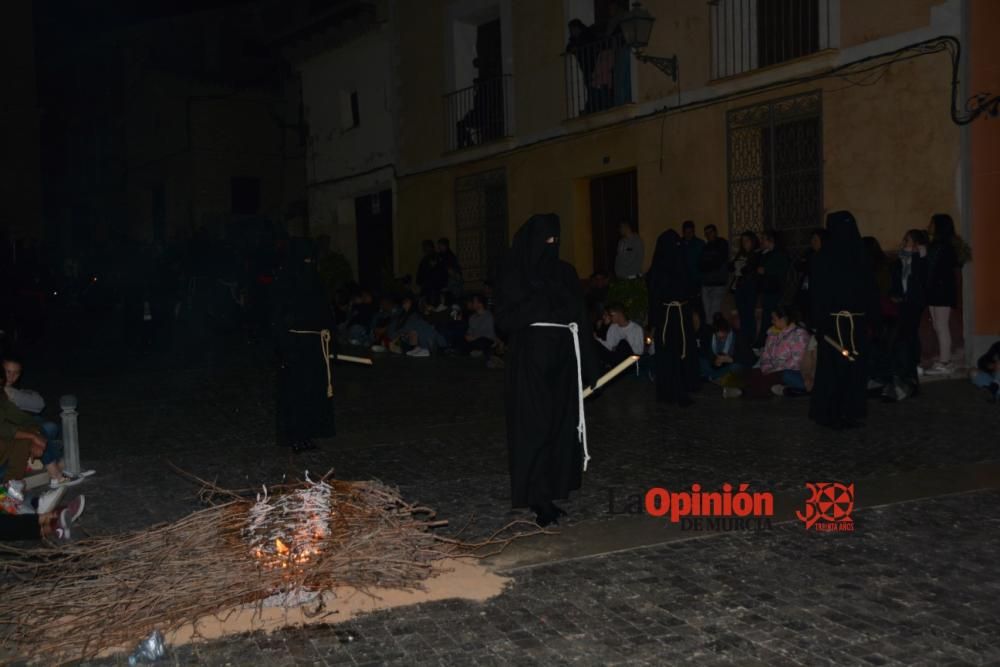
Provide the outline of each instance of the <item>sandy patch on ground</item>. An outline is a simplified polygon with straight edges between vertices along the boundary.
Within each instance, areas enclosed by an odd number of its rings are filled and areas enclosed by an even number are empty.
[[[265,607],[253,606],[221,611],[218,615],[207,616],[184,626],[166,636],[167,647],[216,639],[230,635],[259,631],[270,632],[287,627],[342,623],[365,613],[420,603],[457,598],[475,601],[485,601],[501,593],[510,580],[493,573],[477,561],[468,559],[446,559],[434,564],[437,573],[425,582],[425,590],[407,591],[392,589],[374,589],[364,592],[348,587],[334,589],[323,594],[323,609],[317,614],[318,600],[298,607]]]

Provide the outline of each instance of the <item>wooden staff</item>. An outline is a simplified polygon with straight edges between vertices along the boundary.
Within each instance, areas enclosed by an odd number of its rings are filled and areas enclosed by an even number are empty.
[[[632,355],[613,368],[598,379],[593,387],[586,388],[583,393],[584,398],[587,398],[597,390],[628,369],[640,359],[639,355]]]
[[[824,335],[824,340],[837,350],[842,356],[852,362],[857,359],[851,354],[849,350],[845,348],[837,341],[833,339],[828,335]]]
[[[331,360],[348,362],[353,363],[370,366],[373,366],[373,360],[369,358],[339,354],[332,354],[328,356]]]

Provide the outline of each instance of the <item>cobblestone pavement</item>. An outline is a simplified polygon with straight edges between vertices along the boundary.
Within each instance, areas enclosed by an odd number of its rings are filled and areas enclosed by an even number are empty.
[[[996,567],[1000,494],[983,492],[862,511],[854,535],[812,535],[796,523],[760,533],[722,535],[516,571],[511,590],[489,603],[442,602],[379,613],[345,625],[237,638],[171,654],[177,664],[318,664],[663,663],[685,661],[748,664],[932,664],[1000,661],[992,639],[1000,613]],[[467,358],[380,358],[375,368],[335,367],[338,436],[313,453],[295,458],[273,445],[270,360],[265,349],[224,345],[194,366],[175,359],[141,361],[128,372],[86,356],[64,358],[28,377],[51,397],[72,391],[80,397],[82,457],[100,475],[82,488],[89,498],[81,528],[93,534],[131,530],[180,517],[195,508],[194,485],[171,471],[168,463],[229,487],[251,487],[309,470],[351,479],[377,478],[400,487],[407,498],[436,508],[455,528],[473,520],[468,536],[488,534],[517,514],[509,509],[501,394],[503,375]],[[867,428],[837,434],[810,424],[805,400],[725,401],[714,386],[703,390],[690,410],[658,406],[647,379],[631,376],[619,381],[587,405],[592,459],[583,490],[565,503],[570,522],[615,520],[607,512],[607,489],[635,494],[655,485],[676,489],[694,483],[748,482],[767,490],[800,489],[807,479],[861,481],[913,470],[997,460],[999,411],[964,381],[928,384],[919,398],[896,406],[872,402]]]

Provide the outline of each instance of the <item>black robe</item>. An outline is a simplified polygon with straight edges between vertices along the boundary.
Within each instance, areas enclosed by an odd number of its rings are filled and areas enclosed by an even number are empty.
[[[852,425],[867,414],[866,393],[869,365],[869,331],[877,329],[880,312],[879,293],[870,263],[865,258],[864,246],[854,218],[848,211],[830,213],[826,223],[831,236],[812,262],[810,280],[810,300],[813,312],[812,321],[817,330],[818,346],[816,377],[810,404],[810,418],[819,424],[836,428]],[[840,318],[840,333],[837,329],[838,319],[832,314],[843,311],[855,313],[853,342],[850,332],[851,322],[846,318]],[[853,358],[853,362],[823,337],[828,337],[840,344],[841,339]]]
[[[687,301],[693,290],[686,262],[677,233],[671,229],[659,235],[650,269],[647,275],[649,321],[655,342],[654,369],[655,367],[657,399],[669,403],[686,403],[690,400],[687,393],[699,387],[699,367],[696,341],[691,320],[691,309]],[[681,308],[666,306],[672,302],[681,302]]]
[[[279,364],[276,387],[276,420],[278,444],[284,446],[300,443],[311,438],[334,436],[334,419],[332,399],[327,397],[327,378],[320,336],[313,334],[293,334],[289,330],[318,331],[333,328],[333,320],[322,282],[313,262],[305,263],[305,258],[310,256],[309,246],[302,240],[292,244],[290,261],[279,273],[274,282],[274,337],[278,347]]]
[[[558,258],[558,243],[546,244],[546,238],[559,236],[559,220],[556,215],[534,215],[515,235],[499,280],[495,318],[497,327],[509,335],[509,349],[506,360],[505,400],[512,502],[514,507],[534,506],[565,497],[581,485],[583,454],[578,435],[578,397],[577,364],[571,332],[563,328],[531,327],[536,322],[567,324],[573,322],[579,327],[584,385],[594,384],[599,372],[590,330],[586,323],[582,291],[575,268]]]

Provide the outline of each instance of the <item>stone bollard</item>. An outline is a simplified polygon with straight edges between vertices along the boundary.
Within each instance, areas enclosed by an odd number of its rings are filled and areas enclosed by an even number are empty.
[[[71,394],[60,397],[62,432],[62,438],[64,449],[64,469],[73,474],[78,474],[81,468],[80,464],[77,403],[77,398]]]

